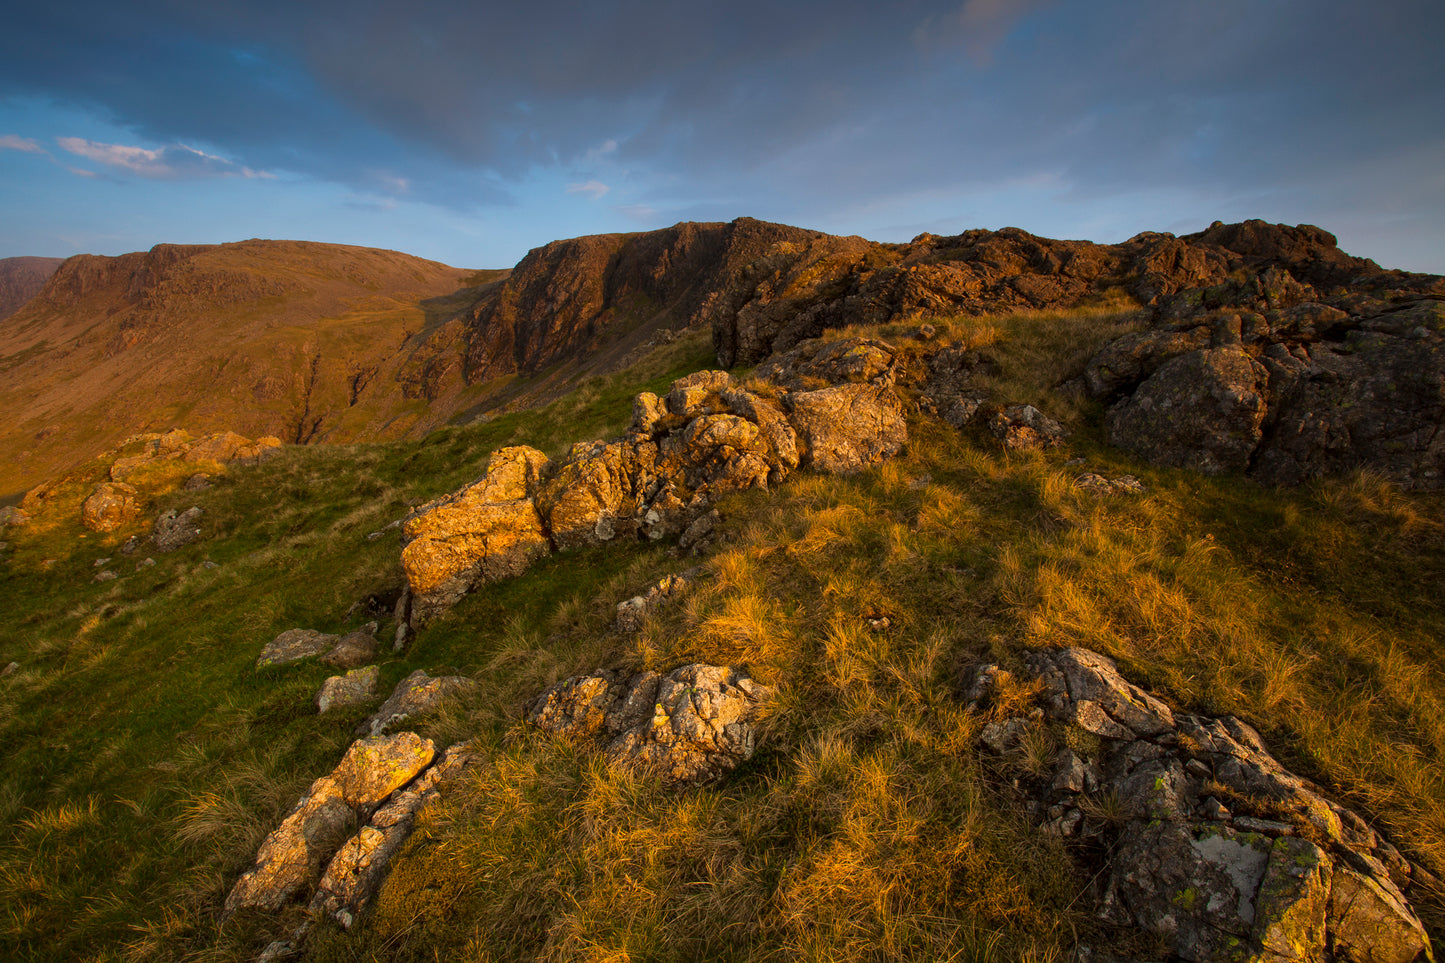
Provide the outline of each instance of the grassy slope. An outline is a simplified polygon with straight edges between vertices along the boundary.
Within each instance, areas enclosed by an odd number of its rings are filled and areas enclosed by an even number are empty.
[[[695,590],[628,640],[609,631],[613,605],[660,575],[693,564],[648,544],[560,555],[514,581],[472,595],[382,671],[384,690],[415,667],[476,675],[477,694],[423,730],[447,741],[474,736],[490,762],[423,822],[367,923],[349,935],[322,929],[309,946],[312,959],[1057,959],[1078,939],[1114,943],[1126,955],[1155,951],[1094,924],[1081,891],[1095,856],[1068,852],[1028,825],[1002,771],[985,766],[971,748],[981,722],[958,704],[960,668],[981,658],[1016,664],[1028,646],[1085,644],[1118,658],[1129,675],[1185,709],[1237,713],[1262,728],[1278,756],[1389,830],[1411,857],[1445,870],[1445,663],[1435,642],[1445,624],[1445,507],[1439,495],[1404,496],[1365,477],[1277,493],[1238,480],[1143,468],[1098,445],[1098,409],[1047,394],[1122,317],[1100,313],[960,321],[949,331],[995,354],[998,396],[1040,402],[1073,422],[1071,451],[1036,457],[1005,457],[985,435],[916,418],[905,456],[854,479],[798,476],[777,492],[736,495],[722,506],[730,537]],[[259,646],[285,627],[341,628],[351,602],[399,583],[396,537],[364,538],[415,503],[471,479],[494,447],[525,440],[549,450],[621,428],[632,390],[707,364],[698,341],[686,341],[549,409],[439,432],[420,442],[296,450],[182,502],[206,506],[210,538],[107,585],[92,584],[94,558],[114,552],[71,527],[17,540],[5,569],[6,626],[0,657],[23,667],[0,683],[0,954],[55,959],[243,959],[294,920],[238,920],[218,934],[213,918],[226,889],[306,783],[334,765],[364,709],[316,717],[308,700],[327,672],[316,666],[253,672]],[[695,661],[744,662],[780,690],[759,755],[724,787],[671,794],[605,768],[589,750],[530,734],[517,723],[518,708],[552,679],[603,664],[665,669]],[[1105,473],[1136,472],[1149,487],[1145,497],[1097,499],[1073,489],[1070,455]],[[1438,940],[1445,931],[1445,893],[1420,906]],[[892,627],[873,633],[866,619],[883,615]]]

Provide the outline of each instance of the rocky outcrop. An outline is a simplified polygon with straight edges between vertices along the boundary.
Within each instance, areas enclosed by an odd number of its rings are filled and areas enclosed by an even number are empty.
[[[136,489],[129,485],[111,482],[98,485],[82,504],[81,511],[82,524],[91,531],[108,532],[129,524],[139,516],[139,506]]]
[[[474,686],[473,680],[459,676],[432,677],[420,668],[398,683],[392,694],[358,730],[357,735],[381,736],[397,724],[436,710],[449,697]]]
[[[354,743],[332,773],[317,779],[281,825],[263,841],[254,866],[235,883],[223,906],[226,917],[244,908],[274,912],[320,878],[322,868],[351,833],[357,822],[366,823],[379,805],[431,763],[436,751],[433,743],[407,731],[389,737],[364,739]]]
[[[758,383],[753,391],[735,383],[726,372],[703,370],[675,381],[664,398],[645,391],[636,397],[629,432],[620,440],[579,443],[555,465],[533,449],[509,448],[493,454],[485,474],[473,484],[413,511],[403,526],[402,562],[412,596],[412,618],[421,624],[443,612],[477,584],[514,576],[547,552],[629,538],[659,539],[679,535],[684,547],[697,548],[715,537],[718,518],[710,504],[718,494],[780,483],[797,466],[833,473],[853,473],[895,455],[908,439],[903,402],[891,385],[891,366],[870,360],[882,354],[881,342],[841,342],[823,351],[838,364],[811,367],[804,380],[815,385],[825,372],[842,383],[796,391]]]
[[[1341,262],[1316,244],[1318,259],[1293,256],[1289,267],[1272,267],[1255,276],[1181,292],[1158,302],[1149,329],[1121,337],[1100,350],[1088,364],[1083,380],[1092,395],[1110,404],[1105,424],[1108,441],[1157,464],[1211,473],[1244,472],[1268,484],[1292,484],[1367,467],[1410,489],[1427,490],[1445,487],[1445,284],[1445,279],[1425,275],[1378,274],[1341,280]],[[1295,251],[1301,241],[1287,233],[1247,225],[1227,236],[1261,251]]]
[[[402,564],[412,595],[412,618],[421,623],[449,607],[476,583],[519,575],[530,563],[551,550],[532,496],[548,463],[546,456],[532,448],[514,447],[494,452],[481,479],[457,492],[420,507],[404,520]]]
[[[439,797],[447,785],[480,761],[481,756],[467,744],[458,744],[447,749],[438,760],[410,785],[395,794],[371,816],[369,823],[339,849],[320,880],[310,906],[313,913],[325,913],[345,927],[350,927],[378,890],[388,871],[390,859],[412,833],[418,813],[428,804]]]
[[[296,628],[284,631],[264,647],[256,662],[257,669],[268,666],[279,665],[319,656],[331,650],[338,640],[339,636],[308,629]]]
[[[1270,756],[1258,732],[1237,719],[1175,714],[1167,705],[1122,678],[1112,660],[1081,648],[1032,653],[1025,659],[1030,673],[1043,684],[1037,711],[994,718],[983,727],[979,742],[1004,758],[1021,759],[1023,744],[1031,743],[1034,769],[1015,780],[1030,798],[1029,806],[1048,831],[1107,852],[1094,894],[1098,917],[1109,925],[1152,932],[1180,959],[1194,963],[1233,960],[1301,960],[1409,963],[1429,956],[1428,937],[1406,898],[1416,875],[1425,876],[1354,813],[1334,803]],[[973,711],[987,711],[1003,675],[996,665],[975,670],[968,694]],[[1052,740],[1058,747],[1041,765],[1037,748]]]
[[[601,668],[588,676],[568,678],[541,695],[527,711],[528,722],[558,736],[599,739],[610,762],[652,775],[670,785],[716,782],[752,756],[755,749],[755,720],[759,707],[772,696],[769,688],[753,682],[745,668],[693,664],[662,675],[650,671],[629,675]]]
[[[157,551],[163,553],[175,551],[199,539],[203,533],[198,522],[204,514],[204,510],[194,506],[183,511],[171,510],[163,513],[157,518],[152,531],[152,541]]]
[[[1059,447],[1065,439],[1065,432],[1061,425],[1032,405],[1020,404],[1006,407],[996,412],[989,420],[989,429],[1008,451],[1038,451]]]
[[[353,669],[375,658],[378,652],[378,644],[375,635],[379,624],[371,621],[358,630],[342,636],[309,629],[296,628],[284,631],[264,647],[256,662],[257,669],[319,657],[321,661],[336,668]]]

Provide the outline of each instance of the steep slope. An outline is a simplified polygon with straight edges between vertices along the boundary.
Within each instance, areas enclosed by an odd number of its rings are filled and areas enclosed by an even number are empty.
[[[17,311],[43,288],[46,282],[65,259],[61,258],[29,257],[0,258],[0,321]]]
[[[402,433],[426,412],[405,410],[411,402],[397,391],[367,392],[373,381],[393,383],[410,358],[411,339],[421,337],[476,296],[467,283],[485,280],[466,271],[392,252],[304,242],[255,240],[215,246],[165,246],[116,258],[80,255],[65,262],[26,306],[0,324],[0,412],[4,413],[0,436],[0,493],[13,494],[141,431],[184,427],[192,431],[237,430],[250,435],[275,435],[290,443]]]

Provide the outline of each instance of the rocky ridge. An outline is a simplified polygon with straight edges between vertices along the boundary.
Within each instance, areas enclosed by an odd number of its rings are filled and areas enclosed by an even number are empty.
[[[1107,344],[1089,363],[1083,377],[1088,393],[1109,405],[1105,426],[1107,441],[1158,464],[1202,471],[1247,473],[1266,484],[1287,485],[1362,468],[1371,469],[1407,488],[1425,490],[1445,487],[1445,293],[1445,278],[1418,276],[1355,279],[1343,285],[1329,272],[1312,272],[1299,263],[1165,297],[1153,308],[1150,327]]]
[[[679,537],[685,549],[707,540],[716,522],[711,503],[721,493],[778,484],[799,466],[834,473],[852,473],[897,453],[908,439],[903,402],[893,389],[890,367],[857,366],[849,343],[816,366],[840,381],[814,390],[780,390],[758,382],[756,391],[735,383],[725,371],[703,371],[677,380],[664,398],[646,392],[636,397],[631,425],[623,439],[576,444],[557,465],[536,449],[513,447],[493,453],[484,475],[469,486],[414,510],[402,527],[402,563],[410,592],[412,617],[420,625],[446,610],[477,584],[515,576],[548,552],[619,539]],[[878,348],[864,344],[856,354],[885,357]]]

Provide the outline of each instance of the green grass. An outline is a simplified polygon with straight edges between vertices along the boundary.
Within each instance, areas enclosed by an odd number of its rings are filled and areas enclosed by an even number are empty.
[[[1029,647],[1084,644],[1118,659],[1127,675],[1184,710],[1237,714],[1260,727],[1278,757],[1383,828],[1414,861],[1445,870],[1445,602],[1445,503],[1439,495],[1405,495],[1366,475],[1287,491],[1143,466],[1100,445],[1097,408],[1050,393],[1083,363],[1079,339],[1103,339],[1135,322],[1125,310],[957,321],[940,327],[993,353],[990,389],[998,402],[1032,401],[1071,426],[1071,447],[1045,456],[1006,456],[986,434],[916,417],[902,457],[852,479],[798,475],[773,493],[751,492],[722,500],[726,539],[691,590],[627,639],[611,631],[614,605],[662,575],[697,563],[664,546],[640,543],[553,555],[519,579],[475,592],[382,667],[382,691],[416,668],[475,676],[478,688],[421,730],[443,741],[474,739],[486,761],[422,821],[370,916],[350,934],[322,925],[307,949],[310,960],[1064,960],[1077,940],[1143,957],[1155,951],[1094,921],[1087,889],[1094,857],[1066,849],[1030,825],[1004,767],[982,761],[973,745],[983,721],[959,701],[965,666],[987,659],[1018,670]],[[211,491],[154,504],[205,507],[208,538],[110,584],[92,584],[94,558],[114,549],[65,525],[18,537],[3,577],[8,607],[0,659],[22,667],[0,683],[0,954],[19,959],[249,959],[301,916],[215,922],[224,893],[303,788],[337,761],[366,708],[316,715],[309,701],[328,670],[305,665],[254,672],[259,647],[287,627],[341,630],[353,602],[400,586],[396,532],[366,539],[412,506],[474,479],[493,448],[525,442],[559,455],[573,441],[616,434],[629,419],[631,394],[708,364],[695,340],[661,349],[635,370],[586,385],[550,407],[440,431],[420,442],[290,450],[267,464],[226,474]],[[593,748],[544,737],[520,724],[522,706],[553,680],[602,665],[665,670],[694,661],[746,664],[776,691],[756,757],[720,787],[671,792],[605,766]],[[1139,474],[1147,494],[1099,499],[1073,488],[1074,456],[1102,474]],[[1417,904],[1437,940],[1445,930],[1445,893]]]

